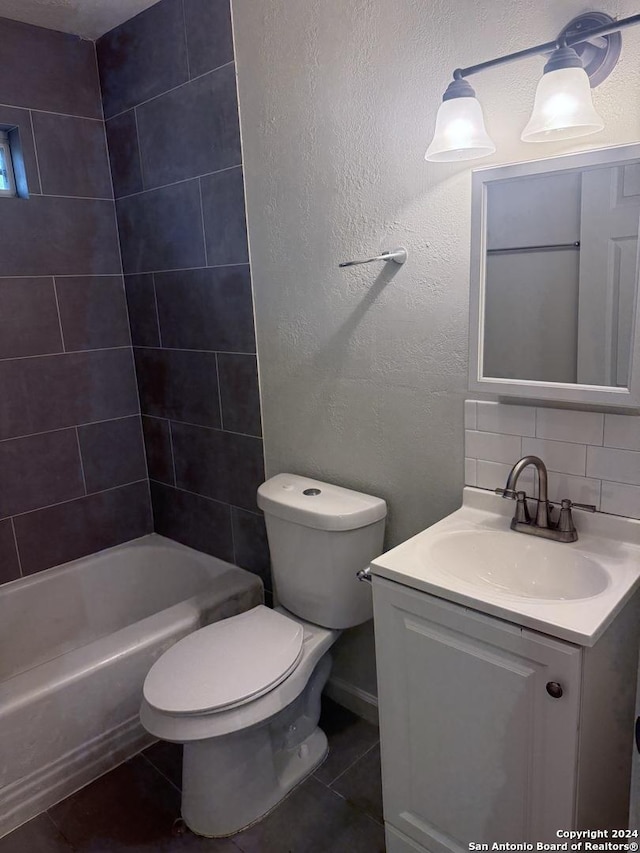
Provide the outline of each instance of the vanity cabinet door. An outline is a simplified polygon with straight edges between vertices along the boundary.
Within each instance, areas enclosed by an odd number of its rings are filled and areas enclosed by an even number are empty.
[[[556,841],[556,831],[574,825],[581,660],[581,649],[391,582],[374,577],[374,602],[385,821],[432,853],[468,851],[470,842]],[[551,682],[561,685],[562,695],[555,699],[546,688]]]

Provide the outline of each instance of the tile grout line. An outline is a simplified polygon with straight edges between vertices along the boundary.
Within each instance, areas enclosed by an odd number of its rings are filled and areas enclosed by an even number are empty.
[[[140,413],[134,417],[136,417],[138,421],[140,432],[140,437],[143,454],[145,471],[145,476],[148,484],[149,480],[149,468],[146,449],[146,444],[143,425],[142,417],[142,413]],[[151,499],[150,496],[150,486],[149,489],[149,499]],[[135,370],[135,364],[134,367]]]
[[[235,58],[221,65],[200,74],[158,94],[129,106],[110,116],[105,116],[105,123],[121,116],[133,109],[147,104],[153,101],[163,97],[173,92],[220,70],[228,66],[235,64]]]
[[[125,275],[121,272],[116,272],[114,273],[106,273],[85,275],[83,274],[57,274],[57,273],[26,275],[0,275],[0,282],[5,279],[14,279],[18,280],[27,279],[44,279],[54,277],[58,279],[77,278],[85,279],[90,278],[109,278],[122,277]]]
[[[208,258],[207,239],[205,223],[203,200],[202,180],[199,176],[198,181],[201,218],[201,222],[204,250],[205,264],[208,268]]]
[[[152,477],[152,483],[169,488],[174,488],[178,491],[213,502],[227,508],[233,507],[243,512],[247,512],[258,517],[263,517],[260,513],[255,510],[248,509],[211,496],[192,491],[181,486],[173,486],[172,484],[157,480]]]
[[[325,786],[329,792],[350,806],[363,817],[374,823],[378,827],[384,827],[384,820],[380,821],[362,807],[351,801],[345,796],[332,788]],[[325,784],[321,782],[320,784]]]
[[[233,514],[233,506],[229,503],[229,516],[231,537],[231,541],[233,558],[234,564],[240,566],[237,560],[236,549],[236,538],[234,533]]]
[[[52,277],[55,301],[60,333],[61,337],[62,348],[62,352],[66,354],[66,348],[63,329],[62,325],[60,309],[59,305],[59,301],[55,276]]]
[[[216,427],[180,420],[176,418],[172,418],[145,413],[145,416],[162,420],[166,420],[176,424],[208,430],[214,432],[225,433],[225,434],[251,438],[263,441],[263,437],[246,433],[243,433],[227,429],[223,429]]]
[[[262,435],[256,435],[229,430],[224,430],[214,427],[175,419],[171,419],[165,416],[138,412],[132,412],[131,414],[123,415],[112,418],[105,418],[100,420],[83,422],[79,424],[69,424],[62,426],[26,434],[19,434],[0,439],[0,444],[5,442],[18,441],[38,436],[46,435],[71,429],[75,427],[82,427],[113,422],[136,417],[147,417],[158,420],[171,420],[175,423],[188,426],[249,438],[263,440]]]
[[[45,114],[71,118],[78,118],[98,122],[102,122],[103,118],[77,114],[67,113],[41,109],[22,105],[1,103],[0,108],[13,109],[22,110],[26,112],[42,113]]]
[[[91,349],[65,351],[35,354],[36,355],[14,356],[0,359],[0,364],[4,363],[42,358],[57,357],[67,355],[76,355],[99,352],[114,351],[119,351],[131,349],[131,345],[123,345],[115,347],[103,347]]]
[[[220,426],[221,431],[225,431],[224,426],[224,422],[222,404],[222,400],[220,380],[219,367],[218,352],[215,353],[216,372],[217,388],[218,394],[219,412],[220,420],[221,428]]]
[[[333,779],[328,783],[326,783],[326,787],[330,788],[336,782],[350,770],[361,760],[365,758],[372,750],[379,746],[380,742],[379,736],[375,743],[368,748],[357,758],[352,762],[342,771]]]
[[[140,142],[139,126],[138,122],[137,105],[133,110],[134,121],[136,133],[136,142],[138,159],[140,166],[140,175],[142,187],[142,190],[136,193],[130,195],[134,195],[143,194],[149,190],[145,187],[144,168],[141,143]],[[117,199],[125,198],[130,196],[121,196]],[[114,200],[115,198],[115,187],[114,189]]]
[[[155,516],[152,497],[151,488],[151,480],[149,474],[147,473],[147,477],[145,481],[147,489],[147,492],[149,503],[151,526],[151,532],[154,533],[156,532],[155,527]],[[145,446],[145,463],[146,461],[146,444]],[[148,462],[147,464],[147,471],[148,473]]]
[[[228,503],[215,498],[186,489],[183,487],[172,484],[165,481],[158,480],[154,478],[150,478],[152,482],[158,485],[175,489],[197,497],[201,497],[219,504],[247,513],[256,517],[257,518],[262,518],[264,517],[262,512],[258,510],[246,509],[248,508],[238,506],[232,503]]]
[[[0,275],[0,281],[3,279],[40,279],[51,278],[52,275],[59,279],[74,278],[100,278],[129,277],[139,275],[162,274],[168,273],[187,272],[243,267],[249,267],[249,262],[243,260],[243,262],[220,264],[211,264],[208,266],[199,266],[183,268],[170,268],[158,270],[145,270],[126,272],[120,271],[109,273],[94,273],[87,275],[80,273],[60,274],[56,273],[24,275],[16,275],[6,274]],[[114,204],[114,199],[98,199],[108,201]],[[39,195],[33,193],[30,195]]]
[[[62,830],[56,823],[50,813],[48,808],[41,814],[45,814],[49,821],[56,831],[67,843],[70,849],[69,853],[74,853],[78,849],[71,842]],[[64,800],[60,801],[64,803]],[[64,799],[68,799],[68,797]]]
[[[34,156],[36,164],[36,168],[40,189],[40,193],[43,194],[44,192],[44,188],[41,175],[38,155],[37,150],[37,145],[32,113],[31,109],[28,109],[31,128],[34,150]]]
[[[160,776],[171,785],[174,789],[180,793],[182,793],[181,788],[174,783],[172,779],[167,776],[163,771],[158,768],[154,762],[145,755],[145,750],[136,754],[141,758]],[[132,756],[135,758],[137,756]]]
[[[166,349],[163,345],[162,337],[161,328],[159,317],[159,312],[157,294],[157,290],[155,277],[155,273],[151,273],[152,279],[152,284],[154,299],[154,303],[156,319],[158,333],[159,345],[159,349]]]
[[[172,463],[173,481],[174,479],[173,486],[178,489],[177,482],[177,478],[176,469],[174,448],[173,443],[173,436],[171,424],[171,420],[167,419],[168,430],[169,434],[169,443],[171,455]]]
[[[635,450],[634,448],[620,447],[612,445],[602,444],[565,438],[560,439],[556,438],[549,438],[536,435],[536,436],[523,435],[519,433],[496,432],[491,430],[473,429],[465,428],[465,432],[476,433],[488,436],[489,435],[509,438],[520,437],[523,441],[527,439],[543,442],[558,444],[566,444],[574,446],[581,446],[589,448],[615,450],[622,450],[634,453],[640,453],[640,450]]]
[[[85,200],[105,202],[109,202],[113,203],[114,199],[109,197],[95,196],[66,195],[45,193],[32,193],[33,196],[38,196],[43,198],[64,199]]]
[[[81,472],[84,490],[84,495],[87,496],[88,492],[85,473],[84,464],[83,460],[79,434],[79,430],[77,424],[74,428],[76,437],[76,441],[79,455],[80,468]]]
[[[133,344],[129,306],[125,284],[124,275],[119,276],[121,279],[121,293],[124,305],[127,322],[127,328],[129,343],[127,348],[131,348],[133,358]]]
[[[106,423],[123,420],[139,416],[139,413],[134,413],[126,415],[94,421],[85,422],[76,425],[72,424],[66,426],[51,428],[53,429],[38,431],[33,433],[21,434],[0,439],[0,444],[11,441],[16,441],[29,438],[72,429],[75,427],[81,427]]]
[[[189,52],[189,48],[187,30],[186,13],[185,4],[184,0],[181,0],[182,14],[185,45],[185,53],[187,68],[187,73],[188,81],[191,82],[191,73]]]
[[[12,529],[15,548],[18,561],[18,565],[20,576],[24,578],[22,567],[22,563],[18,544],[17,535],[15,528],[14,518],[12,516],[10,519]]]
[[[32,509],[6,516],[3,516],[0,520],[14,519],[34,513],[71,503],[102,494],[142,483],[146,483],[146,479],[140,479],[130,482],[91,492],[87,494],[46,505],[32,508]]]
[[[138,345],[134,345],[134,349],[149,350],[162,350],[172,352],[184,352],[210,354],[235,355],[247,357],[248,356],[254,357],[257,355],[253,352],[231,351],[215,349],[194,349],[179,347]]]
[[[208,266],[200,266],[184,268],[174,268],[159,270],[150,270],[136,271],[129,273],[123,273],[126,275],[162,274],[166,273],[198,271],[214,269],[219,269],[241,267],[249,267],[249,262],[245,261],[244,262],[221,264],[212,264]]]
[[[118,202],[139,196],[162,190],[190,182],[198,180],[236,169],[242,168],[243,163],[238,163],[227,167],[177,180],[169,183],[156,186],[147,187],[142,190],[124,195],[118,196],[116,200]],[[140,153],[141,169],[142,171],[142,157]]]

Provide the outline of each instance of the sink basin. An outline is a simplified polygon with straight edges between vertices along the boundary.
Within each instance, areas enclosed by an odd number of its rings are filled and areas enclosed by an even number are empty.
[[[609,582],[608,574],[594,559],[575,550],[560,550],[557,543],[507,532],[488,530],[462,530],[433,536],[423,554],[436,571],[440,571],[469,584],[486,586],[503,595],[550,601],[585,599],[598,595],[605,590]]]
[[[393,582],[490,616],[567,641],[591,647],[640,586],[640,521],[601,513],[579,515],[578,542],[561,543],[509,530],[514,505],[491,492],[471,487],[464,487],[462,508],[371,561],[375,602],[377,585]]]

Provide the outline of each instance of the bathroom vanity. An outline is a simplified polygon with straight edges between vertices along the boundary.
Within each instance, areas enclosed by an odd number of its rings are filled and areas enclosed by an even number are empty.
[[[489,493],[466,487],[462,509],[372,562],[379,693],[385,821],[388,853],[468,851],[470,842],[559,842],[558,830],[627,828],[640,616],[640,522],[601,514],[580,518],[580,540],[567,545],[509,531],[513,505]]]

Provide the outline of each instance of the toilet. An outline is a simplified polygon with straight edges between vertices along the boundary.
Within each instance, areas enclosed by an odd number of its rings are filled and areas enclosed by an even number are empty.
[[[153,666],[145,679],[140,717],[145,729],[160,739],[184,744],[182,799],[182,818],[194,833],[210,837],[230,836],[263,817],[322,762],[327,753],[327,738],[318,726],[321,693],[331,670],[330,650],[344,629],[360,624],[373,617],[370,585],[356,581],[356,573],[382,552],[386,510],[385,500],[297,475],[279,473],[258,488],[258,506],[264,511],[278,605],[274,610],[261,606],[197,630],[168,649]]]

